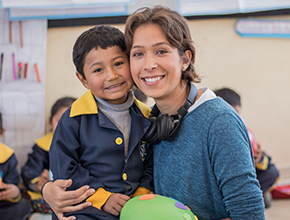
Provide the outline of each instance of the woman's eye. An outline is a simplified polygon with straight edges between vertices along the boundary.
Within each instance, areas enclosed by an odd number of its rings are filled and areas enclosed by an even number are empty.
[[[135,53],[134,52],[133,57],[138,57],[142,55],[142,53],[137,53],[139,52]]]
[[[164,54],[168,52],[164,50],[160,50],[156,52],[158,53],[156,54]]]

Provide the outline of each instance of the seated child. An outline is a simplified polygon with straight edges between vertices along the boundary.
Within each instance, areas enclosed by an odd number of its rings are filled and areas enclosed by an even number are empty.
[[[256,140],[254,135],[252,131],[247,127],[248,132],[252,147],[255,163],[257,178],[260,184],[264,196],[265,208],[268,208],[271,204],[271,196],[270,192],[271,188],[279,179],[279,173],[274,164],[271,163],[271,157],[261,150],[260,146]],[[241,106],[240,96],[234,91],[228,88],[224,88],[214,91],[216,95],[221,97],[227,102],[240,114]]]
[[[53,135],[58,122],[63,113],[76,99],[69,97],[65,97],[57,100],[52,107],[50,116],[49,121],[51,132],[50,132],[36,141],[32,149],[32,153],[29,154],[26,164],[22,167],[21,174],[24,184],[27,189],[27,196],[31,202],[34,210],[34,212],[43,213],[51,213],[49,206],[44,201],[40,193],[41,188],[46,181],[50,180],[49,173],[49,150]]]
[[[19,177],[18,172],[16,167],[17,165],[17,160],[13,149],[12,149],[0,142],[0,202],[0,219],[19,220],[26,220],[32,211],[32,208],[30,204],[26,199],[21,197],[21,192],[17,185],[19,184]],[[4,129],[2,126],[2,115],[0,112],[0,139],[2,138],[4,133]]]
[[[152,148],[141,139],[150,126],[150,122],[147,118],[150,113],[150,108],[135,98],[131,90],[133,83],[130,72],[128,57],[125,52],[126,48],[123,33],[114,27],[104,26],[97,26],[82,33],[76,41],[73,50],[73,60],[77,70],[76,76],[88,91],[76,101],[72,105],[62,116],[55,131],[50,150],[50,165],[54,180],[63,179],[72,179],[72,184],[67,190],[75,190],[82,186],[88,185],[97,191],[86,200],[92,203],[91,207],[72,213],[66,213],[65,217],[73,214],[78,219],[117,220],[123,206],[131,197],[148,193],[153,190],[153,169]]]

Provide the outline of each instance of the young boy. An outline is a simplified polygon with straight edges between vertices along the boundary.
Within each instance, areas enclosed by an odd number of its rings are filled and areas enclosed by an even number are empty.
[[[19,187],[18,189],[19,177],[18,172],[16,167],[17,165],[17,160],[14,154],[14,150],[0,142],[0,213],[1,219],[18,220],[26,220],[32,211],[32,208],[29,202],[25,199],[21,197],[21,193]],[[2,115],[0,111],[0,140],[4,133],[4,129],[2,126]]]
[[[119,219],[119,214],[124,204],[133,196],[149,193],[153,188],[153,171],[152,148],[141,139],[150,125],[148,118],[150,111],[148,107],[135,99],[131,90],[133,83],[129,69],[129,65],[123,33],[115,28],[107,26],[97,26],[86,31],[77,38],[73,50],[73,60],[77,70],[76,75],[80,81],[88,91],[76,101],[72,105],[62,116],[55,131],[50,150],[50,164],[54,179],[72,179],[72,184],[67,190],[74,190],[84,185],[88,185],[97,191],[86,201],[92,202],[92,206],[80,211],[72,213],[66,213],[66,217],[73,214],[77,219],[97,219],[104,220]]]

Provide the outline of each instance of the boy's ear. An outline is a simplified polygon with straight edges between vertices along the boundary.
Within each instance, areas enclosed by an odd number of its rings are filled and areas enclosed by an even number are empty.
[[[85,88],[89,89],[88,83],[87,82],[85,78],[78,72],[76,72],[76,74],[77,78],[78,78]]]

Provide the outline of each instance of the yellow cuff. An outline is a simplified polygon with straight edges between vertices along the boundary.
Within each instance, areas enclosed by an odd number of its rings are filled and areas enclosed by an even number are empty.
[[[138,187],[132,197],[135,197],[140,195],[149,194],[150,192],[150,190],[144,187]]]
[[[27,194],[30,196],[31,200],[37,200],[42,198],[42,196],[40,192],[27,191]]]
[[[40,178],[41,177],[36,177],[30,181],[32,185],[33,184],[34,184],[38,182]]]
[[[19,194],[16,198],[10,199],[8,199],[8,201],[16,203],[17,202],[21,199],[21,193],[19,193]]]
[[[101,211],[101,207],[105,204],[108,199],[113,193],[110,192],[105,190],[106,189],[100,188],[95,192],[95,193],[86,200],[87,201],[91,202],[93,207],[100,209]]]
[[[262,170],[266,170],[268,166],[269,159],[268,156],[264,155],[263,160],[263,161],[255,163],[256,168]]]

